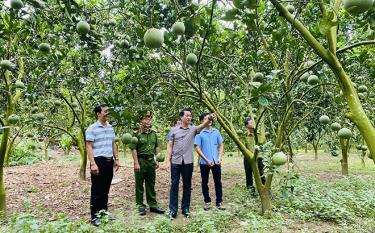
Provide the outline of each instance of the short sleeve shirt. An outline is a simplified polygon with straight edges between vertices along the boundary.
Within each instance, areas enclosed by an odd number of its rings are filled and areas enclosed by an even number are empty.
[[[113,156],[113,152],[112,143],[113,143],[115,139],[115,135],[113,127],[109,124],[105,126],[103,126],[98,120],[97,122],[89,126],[86,131],[86,141],[92,142],[93,152],[94,157],[111,157]]]
[[[218,161],[219,157],[219,145],[223,143],[223,139],[220,133],[216,128],[212,128],[210,131],[206,129],[202,130],[199,134],[195,136],[195,140],[194,144],[198,146],[199,146],[206,158],[214,164]],[[201,157],[200,160],[200,164],[206,164],[205,159],[204,161]]]
[[[184,163],[185,164],[190,164],[194,162],[194,152],[193,154],[194,139],[196,134],[196,126],[190,126],[186,128],[184,128],[181,126],[177,126],[172,129],[171,134],[171,140],[173,141],[172,154],[172,158],[171,160],[172,164],[182,164],[183,161]]]

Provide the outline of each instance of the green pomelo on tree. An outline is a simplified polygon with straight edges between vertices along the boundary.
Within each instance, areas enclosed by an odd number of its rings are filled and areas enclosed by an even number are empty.
[[[50,45],[47,43],[41,43],[38,47],[39,50],[44,53],[49,53],[51,49]]]
[[[309,85],[315,85],[319,83],[319,78],[315,75],[310,75],[307,81]]]
[[[332,130],[337,131],[341,129],[341,125],[339,123],[335,122],[333,123],[332,123],[330,127],[331,127]]]
[[[287,5],[286,8],[289,12],[291,14],[293,14],[295,11],[295,7],[292,5]]]
[[[264,78],[264,77],[263,73],[259,72],[256,72],[254,77],[254,81],[258,82],[262,82]]]
[[[155,28],[151,28],[146,31],[144,35],[144,42],[147,47],[152,48],[161,48],[164,42],[164,35],[163,31],[160,30]]]
[[[172,32],[177,35],[183,35],[185,31],[185,27],[184,23],[180,22],[175,22],[172,26]]]
[[[15,125],[16,124],[20,121],[20,117],[19,116],[15,114],[11,114],[8,118],[8,120],[7,118],[9,124],[11,125]]]
[[[187,64],[191,65],[192,66],[197,65],[195,64],[199,61],[198,60],[197,56],[193,53],[189,53],[186,57],[186,60]]]
[[[358,88],[358,92],[360,93],[364,93],[368,91],[368,90],[367,86],[363,85],[360,85]]]
[[[343,128],[339,130],[338,133],[339,138],[343,139],[347,139],[351,138],[352,134],[351,130],[347,128]]]
[[[3,60],[0,62],[0,66],[2,69],[9,70],[13,69],[14,65],[11,61],[7,60]]]
[[[138,138],[136,137],[132,137],[130,143],[130,144],[134,144],[133,145],[138,143]]]
[[[24,3],[20,0],[11,0],[10,3],[11,8],[16,9],[16,10],[20,9],[24,7]]]
[[[62,104],[60,100],[55,100],[54,102],[53,100],[53,105],[56,107],[60,107]]]
[[[331,152],[331,156],[336,157],[340,154],[336,151],[338,150],[332,150]]]
[[[322,124],[328,124],[330,122],[330,118],[326,115],[322,115],[319,119],[319,122]]]
[[[34,136],[34,134],[30,132],[27,132],[26,135],[26,137],[31,138],[35,137]]]
[[[76,26],[77,31],[81,34],[83,35],[88,33],[90,30],[90,26],[86,21],[82,20],[78,22]]]
[[[25,87],[24,83],[20,80],[17,80],[15,83],[16,88],[20,89],[24,89]]]
[[[307,81],[309,76],[310,76],[310,73],[307,72],[303,74],[300,78],[301,81],[306,82]]]
[[[165,155],[164,155],[160,153],[156,156],[156,161],[160,162],[164,162],[165,160]]]
[[[287,156],[282,152],[275,152],[277,153],[273,154],[272,158],[272,162],[273,164],[278,166],[283,165],[287,162]]]
[[[123,143],[124,144],[130,144],[132,137],[133,136],[129,133],[126,133],[121,136],[121,140]]]
[[[372,5],[373,7],[374,0],[343,0],[343,4],[346,11],[349,13],[353,15],[357,15],[365,12],[371,9]]]

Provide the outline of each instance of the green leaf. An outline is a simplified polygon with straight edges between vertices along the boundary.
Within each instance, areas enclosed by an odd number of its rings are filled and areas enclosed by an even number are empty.
[[[237,19],[239,17],[237,17],[239,14],[240,13],[238,9],[231,9],[227,11],[226,12],[224,16],[223,18],[222,16],[222,20],[227,21],[233,21]]]
[[[258,99],[258,103],[262,106],[268,106],[269,104],[268,99],[266,97],[262,96]]]

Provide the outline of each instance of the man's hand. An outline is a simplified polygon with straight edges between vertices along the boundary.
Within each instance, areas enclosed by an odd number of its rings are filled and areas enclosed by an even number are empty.
[[[116,173],[118,171],[120,167],[120,163],[119,160],[115,160],[114,166]]]
[[[92,174],[97,176],[98,174],[99,176],[99,169],[97,165],[95,164],[97,163],[92,163],[90,166],[90,170]]]
[[[207,160],[206,159],[206,163],[209,167],[213,167],[213,163],[211,161]]]
[[[208,119],[212,121],[216,121],[217,119],[217,117],[215,113],[211,113],[208,118]]]
[[[218,159],[216,164],[219,166],[221,166],[221,159]]]
[[[136,172],[140,172],[140,167],[139,162],[134,162],[134,171]]]
[[[158,169],[160,165],[159,166],[159,162],[155,160],[155,165],[156,163],[155,168]]]

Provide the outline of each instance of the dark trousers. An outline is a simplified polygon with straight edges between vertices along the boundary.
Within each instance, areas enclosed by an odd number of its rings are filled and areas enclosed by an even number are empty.
[[[180,176],[182,176],[183,188],[183,193],[181,205],[181,208],[183,212],[189,212],[190,208],[191,192],[191,184],[193,169],[193,163],[187,164],[173,164],[172,162],[171,167],[171,183],[170,194],[169,209],[171,213],[177,213],[178,209],[178,196]]]
[[[146,207],[143,203],[144,189],[144,185],[145,183],[146,193],[146,199],[148,204],[150,208],[157,208],[156,194],[155,189],[156,168],[156,164],[154,160],[149,160],[141,158],[138,159],[140,166],[140,170],[139,172],[135,172],[135,185],[136,203],[137,207]]]
[[[253,171],[251,167],[250,161],[245,155],[244,157],[244,165],[246,177],[246,187],[251,188],[249,187],[254,187],[253,178]],[[264,171],[263,158],[258,157],[260,158],[257,159],[257,163],[259,171],[261,176],[262,184],[265,184],[266,180],[264,175]]]
[[[95,175],[91,174],[91,180],[92,184],[91,189],[91,197],[90,201],[91,213],[91,218],[94,219],[100,210],[107,210],[108,200],[108,195],[110,188],[113,175],[114,162],[113,159],[109,160],[103,157],[94,158],[99,170],[99,174]]]
[[[216,205],[217,205],[222,202],[222,193],[221,172],[221,166],[215,164],[213,167],[209,167],[208,165],[204,164],[200,164],[200,168],[202,181],[201,187],[202,185],[202,191],[204,198],[204,202],[206,203],[211,202],[211,199],[209,195],[209,189],[208,185],[209,179],[210,170],[212,171],[215,187],[216,201]]]

